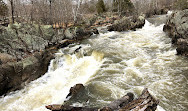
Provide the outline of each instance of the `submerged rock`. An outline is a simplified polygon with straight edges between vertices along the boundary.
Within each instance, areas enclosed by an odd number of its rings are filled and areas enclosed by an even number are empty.
[[[118,20],[115,21],[113,25],[112,23],[112,25],[107,27],[108,29],[108,31],[125,31],[132,30],[136,30],[136,28],[140,28],[144,26],[145,22],[145,18],[142,16],[140,16],[136,18],[132,17],[123,17],[122,19]]]
[[[177,47],[177,54],[187,56],[188,58],[188,9],[184,9],[186,10],[178,11],[177,11],[173,13],[172,14],[167,21],[163,29],[165,33],[166,32],[170,38],[172,38],[172,43],[176,45]]]

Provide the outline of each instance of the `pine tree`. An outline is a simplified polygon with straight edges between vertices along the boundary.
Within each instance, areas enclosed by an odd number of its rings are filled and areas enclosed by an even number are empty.
[[[134,10],[134,6],[132,2],[129,0],[113,0],[113,11],[121,13],[124,12],[122,13],[130,12]]]
[[[8,14],[8,9],[7,5],[2,1],[4,0],[0,0],[0,16],[6,16],[7,12]]]
[[[106,11],[105,4],[104,6],[104,1],[102,0],[98,0],[96,7],[97,9],[98,14],[100,14]]]
[[[175,8],[178,9],[182,10],[187,9],[188,9],[188,1],[186,0],[179,0],[175,2]]]

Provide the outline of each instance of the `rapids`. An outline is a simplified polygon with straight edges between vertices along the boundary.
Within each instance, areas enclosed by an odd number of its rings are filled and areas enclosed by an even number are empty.
[[[144,87],[148,87],[151,94],[160,100],[160,106],[158,107],[158,111],[186,111],[188,108],[188,75],[187,77],[188,69],[188,59],[176,55],[175,47],[172,46],[170,38],[163,32],[163,25],[155,26],[147,21],[144,27],[136,31],[120,32],[108,32],[103,29],[99,35],[94,35],[90,38],[83,41],[79,44],[72,44],[56,53],[56,58],[52,60],[47,73],[38,79],[26,85],[24,89],[9,94],[0,98],[0,111],[48,111],[45,107],[45,105],[54,104],[62,104],[68,94],[70,87],[78,83],[84,83],[88,91],[87,94],[87,101],[81,98],[79,102],[72,103],[76,105],[102,106],[109,103],[115,99],[120,98],[128,92],[133,92],[136,96],[140,95]],[[75,51],[78,47],[82,47],[76,54]]]

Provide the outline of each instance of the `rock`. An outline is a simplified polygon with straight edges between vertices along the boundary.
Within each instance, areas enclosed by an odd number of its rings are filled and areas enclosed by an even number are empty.
[[[18,59],[21,59],[26,56],[30,53],[37,51],[44,50],[46,46],[47,47],[49,42],[51,42],[51,38],[55,37],[54,36],[54,33],[52,28],[45,26],[41,26],[33,24],[13,24],[6,27],[4,27],[3,33],[0,34],[0,53],[6,53],[15,57]]]
[[[169,16],[167,15],[155,15],[149,18],[147,18],[148,21],[156,26],[158,26],[166,23],[167,20]]]
[[[90,37],[93,33],[93,32],[97,33],[97,29],[91,30],[93,29],[86,30],[85,28],[81,27],[73,27],[66,30],[64,34],[64,30],[60,29],[59,30],[55,30],[49,25],[24,24],[22,22],[21,24],[15,23],[16,24],[12,24],[7,27],[0,27],[1,31],[0,36],[0,73],[1,71],[0,80],[0,95],[4,94],[8,92],[17,90],[18,89],[22,88],[25,82],[29,82],[36,79],[47,72],[49,63],[54,56],[53,55],[57,50],[57,49],[65,47],[70,44],[75,42],[75,41],[84,39],[85,38]],[[73,90],[72,94],[74,95],[75,93]],[[71,39],[69,40],[65,39],[65,35],[67,39]]]
[[[74,34],[74,29],[70,28],[67,28],[65,31],[65,38],[68,39],[73,39],[75,35]]]
[[[91,28],[91,32],[93,32],[95,34],[99,34],[99,30],[98,32],[97,28],[93,28],[92,30]]]
[[[184,9],[186,10],[178,11],[177,11],[173,13],[172,14],[169,18],[164,26],[163,31],[167,33],[170,38],[172,38],[172,43],[176,45],[177,47],[177,54],[187,56],[188,58],[188,9]]]
[[[17,62],[18,61],[13,62],[9,62],[0,66],[0,73],[1,71],[0,82],[1,86],[0,87],[0,95],[4,94],[8,92],[17,90],[23,87],[23,83],[28,82],[29,82],[36,79],[47,72],[50,61],[54,58],[53,54],[49,53],[51,52],[45,51],[43,52],[35,54],[37,55],[31,56],[30,56],[26,58],[21,61]]]
[[[107,27],[108,29],[108,31],[121,31],[119,32],[123,31],[134,30],[137,28],[142,28],[140,27],[144,26],[145,22],[145,18],[142,16],[140,16],[136,18],[132,17],[123,17],[122,19],[118,20],[115,21],[113,25],[112,23],[112,25]]]
[[[76,84],[75,86],[71,87],[69,93],[66,98],[71,97],[69,96],[73,97],[78,95],[77,94],[81,91],[85,89],[84,85],[82,84]]]
[[[82,27],[70,27],[72,28],[67,28],[65,31],[65,38],[68,39],[72,39],[81,40],[81,39],[90,37],[93,33],[98,34],[97,30],[98,31],[97,29],[90,29],[88,30]]]
[[[0,53],[0,59],[1,63],[0,64],[4,64],[8,62],[11,62],[16,60],[16,58],[8,54],[4,53]]]

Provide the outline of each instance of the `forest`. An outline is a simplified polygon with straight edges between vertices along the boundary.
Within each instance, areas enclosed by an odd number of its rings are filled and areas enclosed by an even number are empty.
[[[83,20],[95,14],[100,14],[108,12],[116,12],[120,14],[128,15],[132,14],[133,15],[146,14],[146,16],[152,16],[150,15],[160,14],[161,9],[162,10],[169,9],[167,10],[174,9],[183,9],[187,8],[187,1],[185,0],[0,0],[0,17],[1,22],[4,21],[8,21],[12,23],[17,22],[37,23],[38,24],[57,24],[65,26],[65,24],[71,23],[75,23],[81,20]]]

